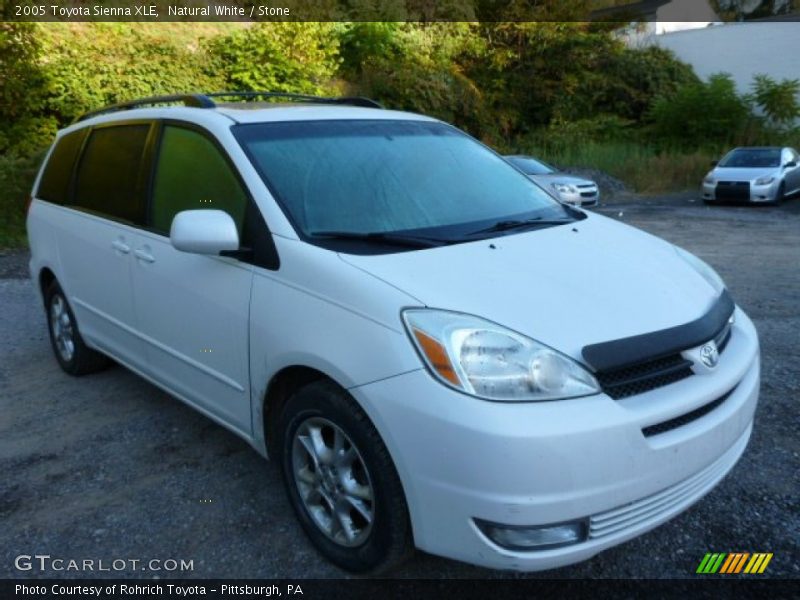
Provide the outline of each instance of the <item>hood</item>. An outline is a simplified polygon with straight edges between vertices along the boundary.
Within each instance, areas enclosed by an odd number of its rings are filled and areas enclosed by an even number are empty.
[[[775,167],[741,168],[737,167],[731,168],[723,168],[717,167],[711,172],[714,179],[720,181],[751,181],[761,177],[770,176],[778,177],[781,170]]]
[[[599,215],[589,214],[584,221],[463,244],[383,255],[340,255],[344,261],[406,292],[426,306],[472,314],[498,323],[546,344],[580,360],[583,346],[678,326],[699,318],[709,309],[717,296],[710,284],[681,258],[670,244],[636,229]]]
[[[549,185],[553,183],[562,183],[576,185],[596,185],[594,181],[562,173],[550,173],[552,174],[538,175],[529,175],[530,178],[542,185]]]

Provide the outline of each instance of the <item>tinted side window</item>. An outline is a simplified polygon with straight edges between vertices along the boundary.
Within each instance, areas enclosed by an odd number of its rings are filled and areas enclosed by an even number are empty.
[[[241,236],[248,196],[225,157],[212,141],[196,131],[174,126],[166,126],[163,131],[154,184],[152,226],[158,231],[169,232],[173,218],[180,211],[194,209],[217,209],[226,211],[233,218]]]
[[[150,124],[105,127],[93,130],[88,140],[79,165],[74,203],[78,207],[93,212],[103,214],[135,224],[143,224],[145,219],[145,198],[143,180],[141,176],[143,155]]]
[[[41,181],[36,194],[37,198],[58,204],[66,204],[68,197],[70,183],[74,164],[88,129],[82,129],[62,136],[56,143],[43,172]]]

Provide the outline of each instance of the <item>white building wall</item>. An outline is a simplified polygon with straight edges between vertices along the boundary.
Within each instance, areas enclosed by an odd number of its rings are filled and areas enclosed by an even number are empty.
[[[706,79],[713,74],[725,71],[731,75],[740,92],[750,92],[754,75],[763,73],[777,80],[788,79],[800,79],[800,22],[748,22],[720,24],[705,28],[650,36],[648,41],[673,51],[679,59],[692,65],[699,76]]]

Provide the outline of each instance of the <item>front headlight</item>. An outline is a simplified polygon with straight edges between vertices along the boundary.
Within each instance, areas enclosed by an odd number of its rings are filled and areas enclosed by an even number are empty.
[[[724,282],[714,269],[701,259],[677,246],[673,246],[677,254],[698,272],[714,289],[716,293],[721,294],[726,287]]]
[[[711,185],[715,183],[715,180],[713,176],[713,172],[709,172],[705,177],[703,181],[706,185],[707,184]]]
[[[571,194],[577,193],[577,188],[572,185],[564,183],[553,183],[552,186],[555,191],[559,193],[573,193]]]
[[[775,178],[774,176],[765,176],[759,178],[755,180],[755,185],[768,185],[774,182]]]
[[[494,323],[467,314],[431,309],[408,309],[403,312],[403,319],[411,338],[429,370],[440,381],[458,390],[483,399],[503,401],[536,401],[562,399],[596,394],[601,391],[596,379],[575,361],[549,347]]]

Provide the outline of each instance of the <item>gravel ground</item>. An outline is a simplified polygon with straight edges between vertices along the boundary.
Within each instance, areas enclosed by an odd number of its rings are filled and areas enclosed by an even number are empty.
[[[43,553],[62,558],[194,560],[194,572],[179,575],[197,577],[340,577],[344,574],[321,559],[307,542],[286,501],[276,467],[257,456],[244,442],[119,366],[80,380],[60,372],[47,341],[44,316],[25,274],[26,253],[0,255],[0,469],[1,577],[25,576],[13,568],[15,555]],[[731,474],[701,502],[668,524],[579,565],[526,576],[568,578],[690,578],[705,552],[760,551],[775,553],[765,576],[800,578],[800,507],[798,503],[800,365],[800,269],[800,198],[778,208],[706,207],[685,195],[602,207],[598,210],[686,247],[718,268],[736,298],[757,324],[762,340],[763,384],[755,431],[747,452]],[[515,577],[419,553],[394,576],[449,578]],[[151,576],[155,573],[123,572],[118,575]],[[51,575],[81,576],[72,571]]]

